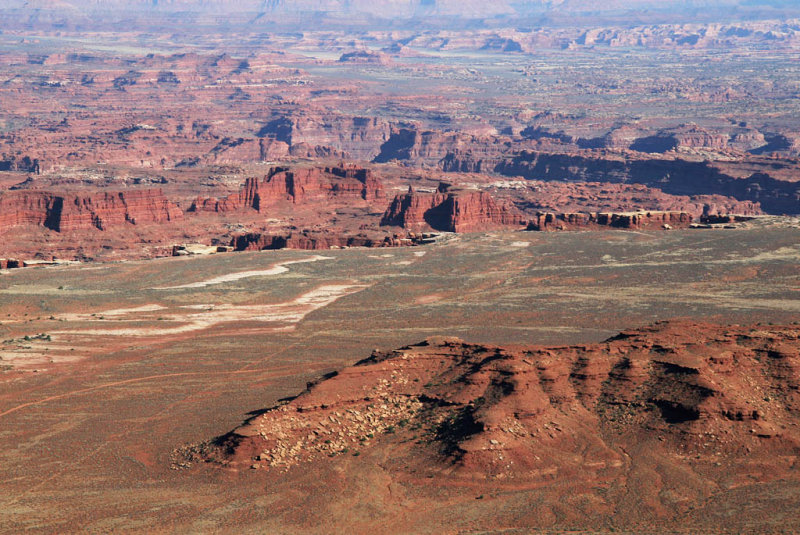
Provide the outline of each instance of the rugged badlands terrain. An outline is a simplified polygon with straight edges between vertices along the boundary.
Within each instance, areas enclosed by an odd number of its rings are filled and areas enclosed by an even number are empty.
[[[621,526],[643,530],[696,523],[707,511],[742,503],[744,513],[725,517],[722,524],[701,531],[762,529],[766,504],[773,503],[772,520],[783,518],[781,500],[770,488],[798,488],[799,420],[800,325],[763,324],[726,326],[679,319],[623,332],[601,343],[575,346],[497,346],[467,343],[461,339],[436,337],[389,352],[375,351],[369,358],[310,383],[304,392],[254,416],[243,425],[211,442],[175,451],[173,461],[175,469],[192,469],[193,463],[211,463],[227,471],[252,471],[272,486],[277,479],[302,482],[303,471],[378,470],[391,488],[407,497],[412,486],[425,484],[427,496],[453,495],[453,489],[472,489],[476,500],[486,500],[498,507],[519,507],[515,515],[498,514],[497,519],[508,530],[545,527],[558,518],[562,525]],[[431,508],[421,507],[415,526],[417,530]],[[746,504],[745,489],[759,495]]]
[[[395,167],[360,165],[341,161],[327,166],[305,162],[268,168],[263,177],[247,177],[235,192],[222,188],[210,191],[218,195],[181,199],[179,186],[168,184],[159,188],[138,186],[122,189],[78,187],[79,194],[54,179],[40,186],[35,178],[0,193],[0,235],[16,237],[0,244],[0,267],[20,267],[43,262],[111,260],[165,256],[181,251],[207,252],[288,248],[303,249],[329,249],[333,247],[390,247],[422,244],[430,232],[464,233],[497,230],[596,230],[602,228],[667,230],[711,222],[741,222],[763,214],[759,203],[718,195],[678,196],[645,186],[625,186],[586,182],[578,184],[527,183],[523,180],[494,186],[488,175],[443,175],[452,182],[435,182],[440,173],[425,172],[419,177],[410,177]],[[389,199],[385,190],[395,190],[409,188]]]
[[[798,324],[800,317],[800,23],[798,6],[783,0],[588,1],[284,0],[0,0],[0,533],[263,533],[800,532]]]
[[[16,237],[0,244],[4,266],[58,260],[115,260],[164,256],[180,250],[394,246],[417,242],[419,233],[488,231],[500,229],[597,230],[605,219],[631,229],[689,226],[704,217],[800,214],[800,129],[797,125],[798,69],[794,58],[800,25],[785,5],[755,7],[744,1],[698,3],[689,23],[669,9],[629,15],[645,4],[620,2],[597,7],[589,18],[585,2],[502,3],[495,11],[464,4],[464,17],[452,18],[453,2],[321,2],[260,2],[210,2],[135,3],[123,10],[117,2],[20,3],[0,6],[0,100],[14,104],[0,108],[0,235]],[[675,213],[627,224],[635,211]]]
[[[432,476],[431,486],[483,481],[514,485],[535,485],[553,506],[560,486],[602,486],[605,490],[594,506],[600,515],[631,515],[621,508],[646,508],[649,518],[670,521],[690,513],[698,504],[711,499],[723,499],[744,485],[797,479],[800,427],[800,327],[796,325],[724,326],[686,321],[674,321],[623,332],[599,344],[555,347],[531,346],[501,347],[467,343],[457,338],[433,338],[389,352],[375,352],[368,358],[310,384],[304,393],[264,412],[207,447],[208,460],[229,468],[280,471],[310,463],[335,463],[336,456],[359,456],[377,449],[386,460],[384,470],[416,477]]]

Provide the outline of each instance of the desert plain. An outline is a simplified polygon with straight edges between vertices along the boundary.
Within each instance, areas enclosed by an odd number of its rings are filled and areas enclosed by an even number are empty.
[[[393,447],[365,447],[359,456],[342,454],[326,462],[280,470],[224,469],[203,462],[178,467],[175,450],[223,435],[253,414],[303,390],[307,382],[367,357],[375,348],[392,349],[438,335],[457,336],[474,343],[569,345],[599,342],[622,330],[677,317],[727,323],[792,323],[800,309],[797,263],[799,228],[794,227],[662,232],[493,233],[486,235],[446,235],[440,243],[408,248],[331,250],[318,255],[304,251],[272,251],[8,271],[0,278],[3,334],[2,451],[4,531],[118,530],[201,531],[212,528],[296,532],[346,528],[362,532],[388,526],[419,531],[436,530],[445,514],[453,530],[526,529],[534,513],[536,526],[547,529],[585,528],[585,511],[598,492],[591,481],[554,481],[553,485],[439,478],[432,480],[382,468]],[[742,529],[789,503],[796,475],[792,469],[775,482],[752,481],[710,492],[703,503],[674,509],[663,487],[659,507],[635,519],[607,513],[590,517],[605,530],[687,525],[702,531],[732,521],[730,507],[748,504],[748,518],[737,517],[733,529]],[[770,519],[771,528],[792,530],[790,510]],[[502,512],[488,520],[486,509]]]

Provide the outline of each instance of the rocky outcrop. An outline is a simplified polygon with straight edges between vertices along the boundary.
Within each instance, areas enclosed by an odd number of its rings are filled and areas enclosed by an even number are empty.
[[[256,178],[248,177],[239,191],[222,199],[198,197],[192,204],[189,209],[190,212],[211,212],[222,213],[248,209],[260,210],[259,180]]]
[[[453,338],[434,338],[390,352],[375,351],[369,358],[308,385],[307,391],[260,414],[219,440],[214,460],[235,466],[284,468],[356,450],[392,449],[396,469],[425,466],[456,477],[548,481],[570,478],[623,482],[639,469],[648,470],[655,459],[668,459],[683,474],[696,470],[705,477],[727,477],[733,471],[758,459],[760,481],[784,476],[780,455],[795,455],[800,444],[800,415],[800,328],[796,325],[723,326],[675,320],[624,332],[599,344],[563,347],[532,346],[509,348],[472,344]],[[702,468],[716,465],[726,465],[722,472]]]
[[[745,174],[733,164],[724,162],[696,161],[677,156],[675,150],[724,150],[727,146],[729,135],[712,133],[695,127],[669,133],[637,138],[630,133],[621,132],[609,144],[629,146],[639,152],[654,153],[674,152],[663,156],[648,155],[631,152],[606,153],[596,150],[550,151],[541,139],[520,140],[496,136],[477,137],[455,132],[422,132],[412,129],[398,129],[382,147],[376,161],[409,161],[415,164],[437,166],[445,172],[493,173],[544,181],[636,183],[658,188],[671,195],[721,195],[740,201],[758,203],[768,213],[800,213],[800,182],[782,177],[796,163],[752,160],[745,163],[750,172]],[[532,145],[541,145],[535,150],[528,150]],[[746,136],[739,141],[746,144]]]
[[[362,247],[390,247],[411,246],[419,242],[415,239],[396,236],[368,234],[364,233],[352,235],[329,232],[300,231],[300,232],[270,234],[257,232],[242,234],[234,237],[231,242],[231,246],[237,251],[253,251],[282,249],[323,250],[337,248]]]
[[[301,110],[297,109],[277,114],[264,124],[257,133],[258,137],[285,143],[296,157],[312,148],[315,152],[325,147],[358,160],[372,160],[378,153],[378,147],[389,139],[391,127],[388,121],[375,117],[356,117],[346,116],[319,109],[305,107]]]
[[[13,191],[0,194],[0,230],[5,230],[15,226],[25,225],[40,226],[59,232],[88,229],[105,229],[126,224],[161,223],[182,218],[183,213],[177,205],[167,200],[160,189],[143,189],[121,192],[109,192],[86,195],[65,195],[39,191]]]
[[[61,231],[82,228],[97,228],[101,230],[111,227],[127,224],[162,223],[183,218],[183,212],[173,203],[166,199],[161,189],[144,189],[120,192],[97,194],[83,197],[65,198],[63,203],[60,218],[54,214],[55,230]]]
[[[694,219],[689,213],[681,212],[641,211],[643,212],[615,213],[539,213],[528,222],[528,230],[537,231],[568,230],[596,230],[603,227],[636,230],[669,229],[688,228]]]
[[[14,192],[4,192],[0,194],[0,230],[8,229],[19,225],[48,226],[52,228],[51,215],[57,211],[57,201],[55,196],[33,191],[16,191]],[[64,204],[62,199],[59,204]]]
[[[298,204],[321,202],[334,198],[341,199],[360,199],[370,202],[383,200],[385,196],[381,182],[370,170],[352,165],[340,164],[341,165],[322,168],[300,168],[278,167],[272,168],[264,179],[248,178],[239,192],[221,199],[197,198],[189,209],[193,212],[228,212],[247,209],[261,211],[268,206],[283,202]]]
[[[416,230],[427,228],[451,232],[473,232],[508,226],[518,226],[525,223],[522,215],[514,208],[505,204],[498,204],[490,194],[482,191],[453,189],[447,184],[441,183],[436,193],[418,193],[412,187],[405,195],[397,195],[385,212],[381,221],[382,226],[390,225]]]
[[[414,128],[401,128],[393,131],[390,137],[380,148],[380,152],[373,161],[380,163],[394,160],[409,161],[423,165],[438,166],[449,172],[491,172],[500,162],[505,154],[513,147],[523,148],[518,142],[512,142],[511,138],[493,135],[476,135],[460,132],[421,131]]]
[[[380,65],[387,66],[392,64],[391,56],[383,52],[377,52],[366,49],[363,50],[358,50],[342,54],[339,59],[339,63],[352,63],[361,64]]]
[[[580,154],[562,154],[524,151],[516,156],[504,161],[494,170],[507,176],[519,176],[539,180],[627,183],[638,183],[658,188],[666,193],[676,195],[723,195],[742,201],[758,202],[763,210],[770,213],[800,213],[800,182],[777,179],[767,173],[768,167],[764,165],[765,172],[758,171],[742,176],[737,168],[729,169],[722,163],[703,161],[693,161],[677,158],[653,158],[643,159],[614,156],[604,156],[592,153]],[[776,169],[769,169],[772,174]]]
[[[763,214],[760,203],[751,201],[738,201],[730,197],[726,197],[717,195],[703,195],[690,198],[695,202],[702,203],[703,208],[701,216],[731,215],[746,216],[754,216]]]
[[[603,138],[584,140],[531,127],[521,131],[522,139],[493,135],[476,136],[458,132],[425,131],[409,128],[395,130],[374,161],[380,162],[405,161],[420,165],[437,166],[445,172],[464,173],[497,173],[508,176],[547,181],[636,183],[658,188],[671,195],[720,195],[744,202],[760,203],[762,209],[770,213],[800,213],[800,185],[789,170],[798,166],[796,161],[759,159],[754,156],[744,157],[742,165],[724,158],[719,161],[699,161],[684,153],[711,151],[749,150],[760,151],[759,144],[765,137],[749,129],[737,129],[731,135],[690,125],[644,136],[643,131],[630,127],[617,128]],[[578,147],[594,148],[609,147],[619,152],[608,152],[601,150],[583,150]]]
[[[759,204],[751,201],[739,201],[730,197],[715,195],[688,196],[684,195],[669,195],[657,188],[653,188],[640,184],[618,184],[593,182],[519,181],[512,184],[518,186],[512,196],[516,205],[528,213],[626,212],[631,212],[644,210],[651,211],[686,212],[696,219],[704,215],[721,214],[732,214],[750,216],[763,214]]]
[[[695,125],[688,125],[674,130],[636,139],[627,148],[641,152],[650,153],[663,153],[671,150],[694,149],[703,149],[715,151],[723,151],[729,149],[729,135],[719,132],[713,132]]]
[[[23,265],[22,261],[16,259],[12,259],[0,258],[0,269],[13,269],[22,267]]]
[[[0,157],[0,171],[13,171],[26,172],[38,174],[41,172],[41,166],[38,158],[33,158],[26,156],[19,158],[13,155],[2,154]]]

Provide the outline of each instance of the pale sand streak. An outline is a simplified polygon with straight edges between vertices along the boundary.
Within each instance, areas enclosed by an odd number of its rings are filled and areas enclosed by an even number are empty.
[[[158,287],[153,289],[158,290],[162,290],[192,288],[199,288],[222,283],[235,281],[251,277],[276,275],[288,272],[287,265],[334,259],[331,257],[316,255],[315,256],[303,259],[278,263],[267,269],[261,270],[254,270],[228,274],[203,281],[168,287]]]
[[[323,285],[292,300],[284,303],[261,305],[211,305],[203,312],[183,314],[163,314],[163,321],[184,323],[176,327],[151,328],[89,329],[90,330],[56,331],[52,334],[63,335],[116,336],[163,336],[201,330],[226,322],[239,321],[251,321],[275,323],[283,323],[278,328],[282,330],[290,329],[310,313],[328,305],[345,296],[360,291],[368,286],[362,285]],[[183,308],[197,310],[196,306],[188,306]],[[127,321],[135,321],[139,319],[134,316]]]
[[[122,316],[134,313],[141,312],[153,312],[165,309],[166,307],[156,304],[152,304],[131,308],[125,308],[108,310],[101,312],[105,316]]]

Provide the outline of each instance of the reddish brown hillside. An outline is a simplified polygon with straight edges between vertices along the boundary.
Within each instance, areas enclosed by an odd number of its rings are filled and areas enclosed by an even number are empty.
[[[765,481],[784,476],[800,450],[800,326],[722,326],[676,320],[624,332],[604,342],[588,346],[504,348],[470,344],[454,338],[434,338],[387,353],[375,352],[371,357],[313,384],[297,398],[264,412],[222,439],[225,464],[282,468],[357,450],[392,447],[396,466],[420,466],[459,477],[528,480],[594,480],[627,485],[655,463],[668,463],[684,474],[687,494],[704,493],[724,480],[729,484],[741,478]],[[657,487],[674,485],[669,481],[652,481]]]

